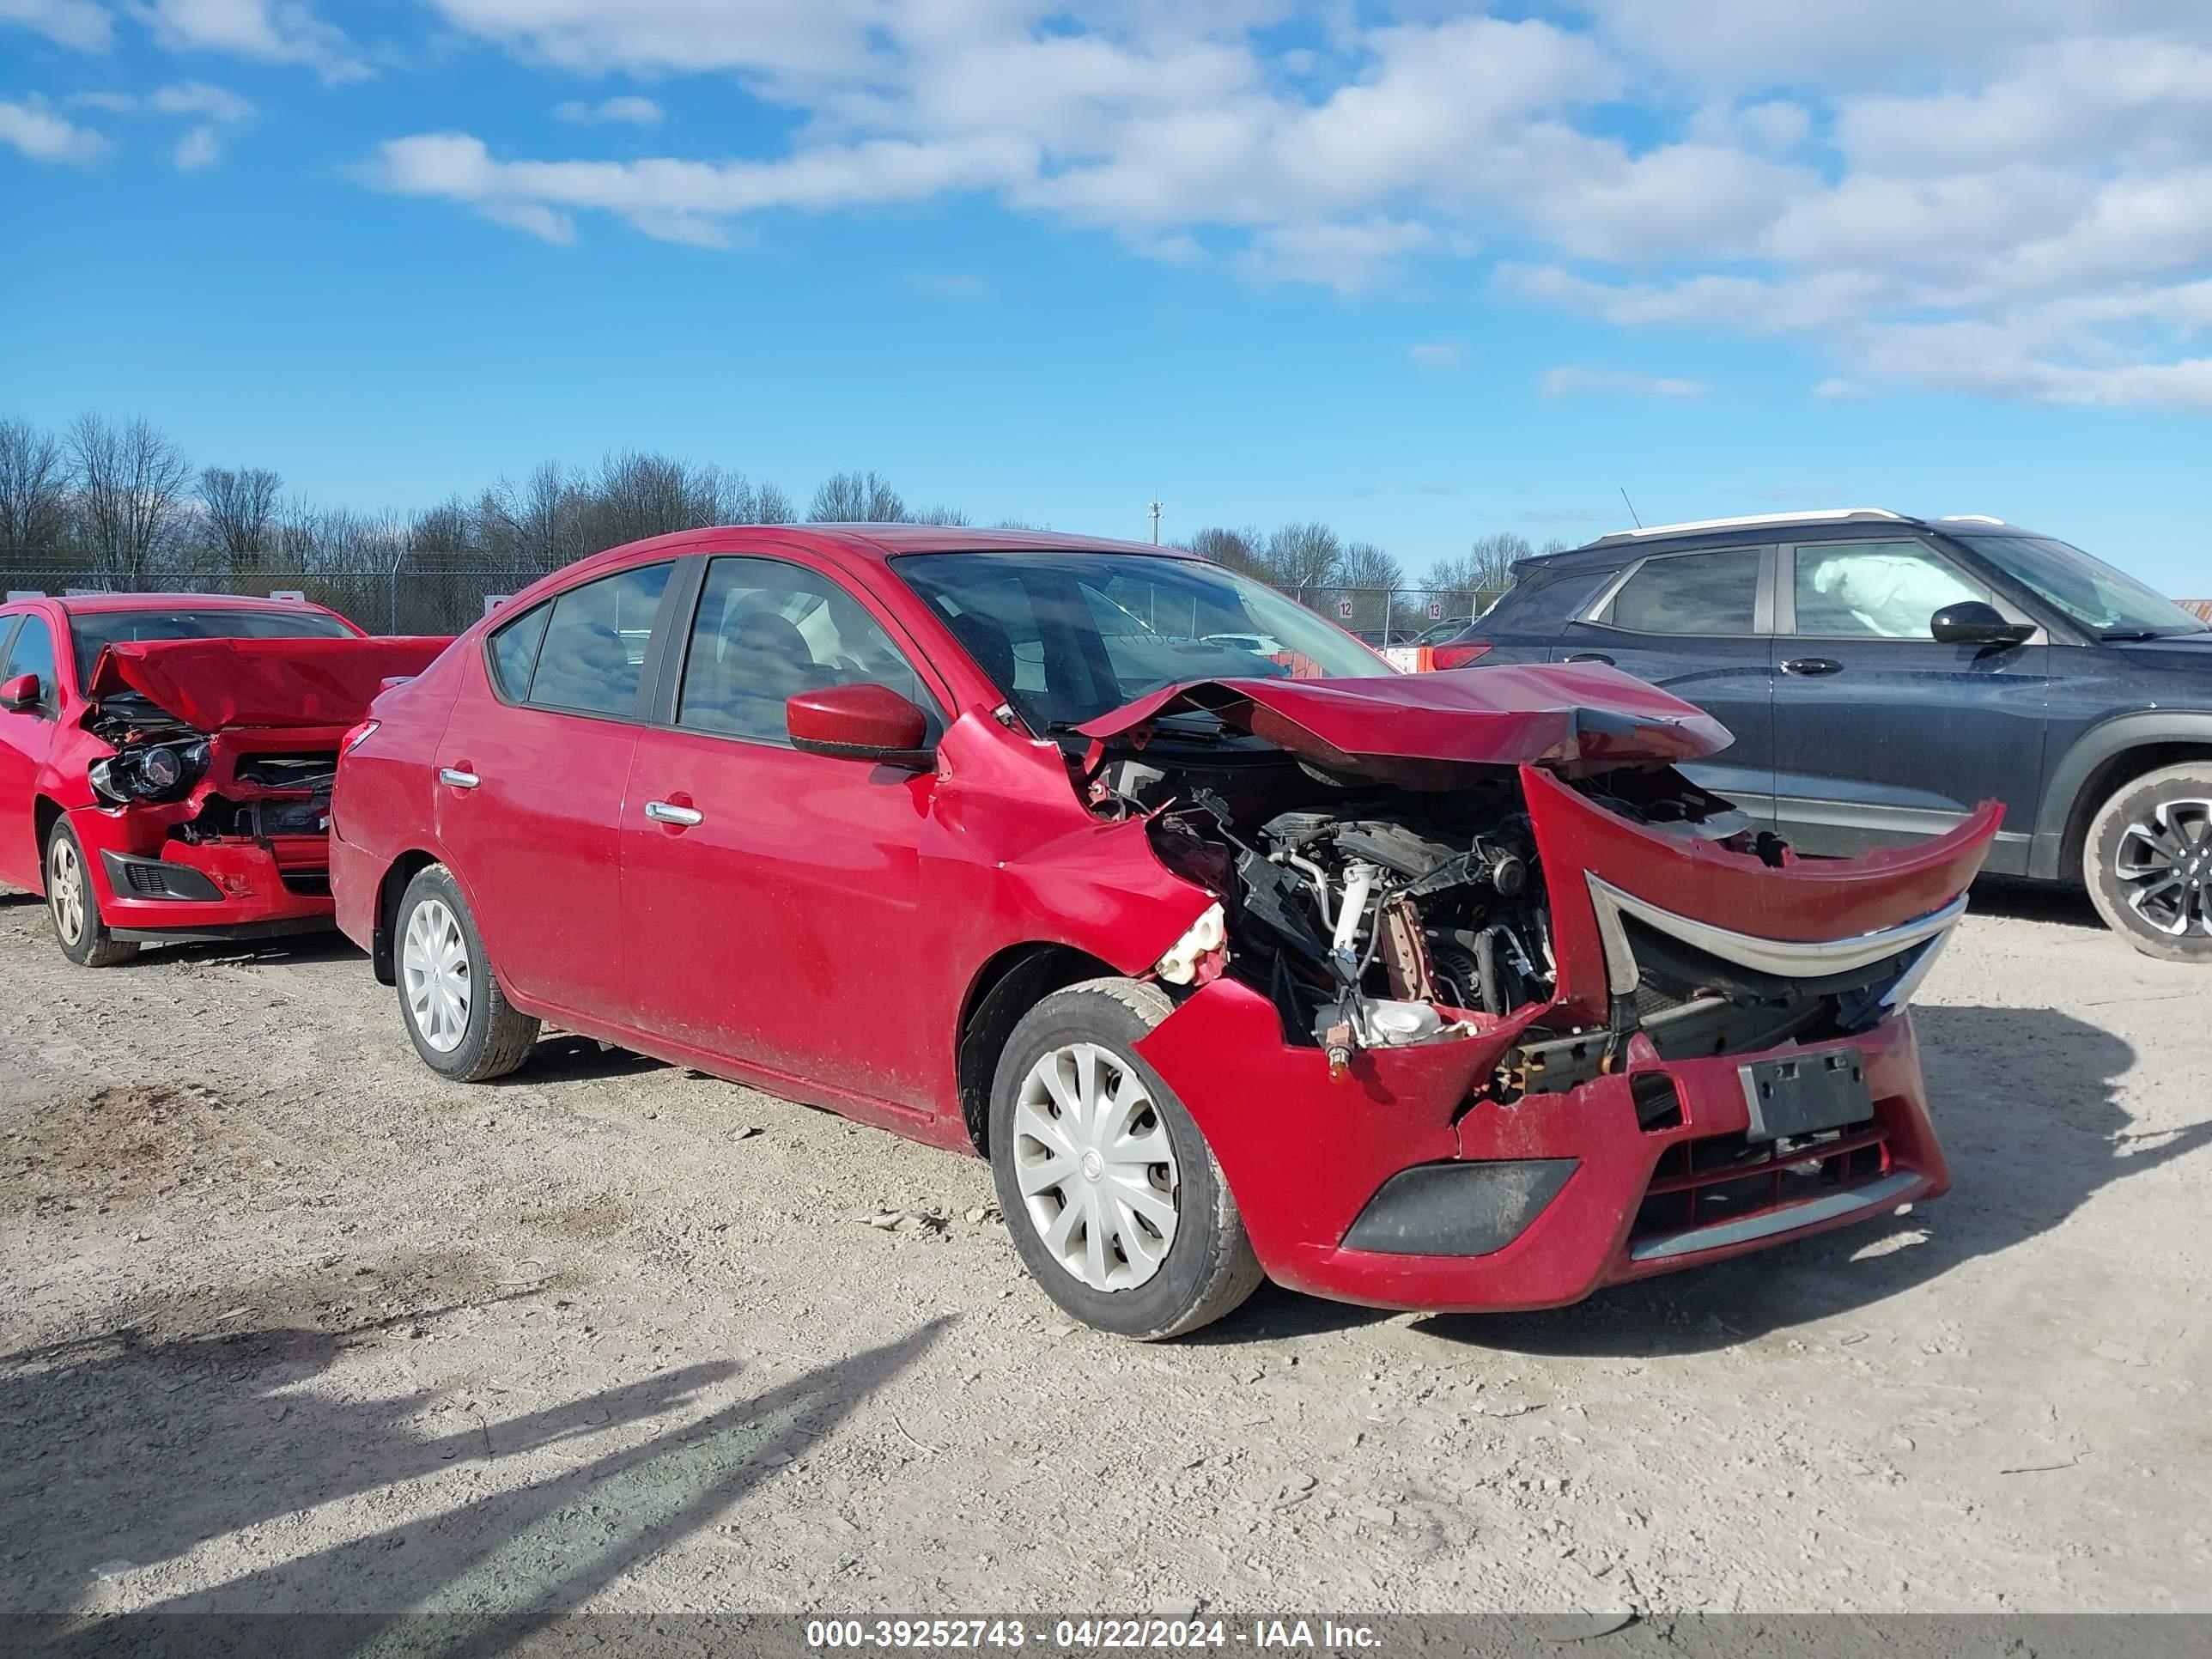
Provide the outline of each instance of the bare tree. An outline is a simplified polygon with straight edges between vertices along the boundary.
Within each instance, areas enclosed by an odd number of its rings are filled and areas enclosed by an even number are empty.
[[[1240,531],[1210,526],[1196,532],[1188,542],[1190,550],[1212,562],[1244,574],[1265,575],[1262,534],[1254,526]]]
[[[933,526],[963,527],[969,526],[973,522],[965,512],[956,507],[939,504],[908,516],[913,522]]]
[[[1364,541],[1348,544],[1339,562],[1337,580],[1343,586],[1370,589],[1395,589],[1404,584],[1404,571],[1399,561],[1379,546]]]
[[[22,420],[0,421],[0,561],[52,554],[67,539],[70,515],[69,472],[60,442],[50,433],[39,430]]]
[[[264,468],[227,469],[210,467],[200,473],[200,497],[206,524],[216,544],[228,554],[233,562],[260,559],[267,551],[276,527],[276,513],[282,481],[276,472]]]
[[[1534,550],[1525,538],[1510,532],[1500,532],[1477,538],[1471,545],[1469,555],[1469,574],[1474,579],[1474,586],[1483,590],[1502,590],[1513,583],[1513,564],[1534,555]]]
[[[756,488],[754,501],[755,521],[763,524],[787,524],[797,520],[796,509],[789,496],[781,487],[770,483],[763,483]]]
[[[155,556],[182,520],[190,465],[181,449],[143,417],[119,427],[88,412],[72,423],[67,437],[86,532],[102,573],[131,587],[139,584]]]
[[[1332,582],[1343,552],[1342,544],[1330,526],[1316,521],[1284,526],[1269,538],[1263,558],[1271,580],[1275,586],[1294,591],[1322,587]]]
[[[822,482],[814,495],[806,517],[811,523],[904,522],[908,516],[902,497],[880,474],[872,471],[866,473],[840,472]]]

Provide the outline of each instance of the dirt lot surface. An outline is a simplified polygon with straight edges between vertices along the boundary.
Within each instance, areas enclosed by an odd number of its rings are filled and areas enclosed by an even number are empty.
[[[0,1609],[804,1609],[937,1613],[1184,1610],[2212,1609],[2211,978],[2136,957],[2069,899],[1989,894],[1928,985],[1920,1027],[1957,1189],[1919,1212],[1537,1316],[1384,1316],[1266,1290],[1232,1320],[1177,1346],[1146,1349],[1075,1329],[1020,1274],[982,1166],[696,1075],[556,1036],[504,1085],[452,1086],[419,1065],[363,959],[335,943],[273,951],[174,946],[108,972],[70,968],[31,900],[0,896]]]

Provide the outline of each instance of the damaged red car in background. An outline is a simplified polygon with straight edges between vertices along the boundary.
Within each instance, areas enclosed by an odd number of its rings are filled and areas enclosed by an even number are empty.
[[[81,965],[106,966],[130,958],[145,941],[252,938],[330,927],[326,819],[339,739],[387,679],[418,672],[447,641],[368,638],[337,614],[309,604],[174,594],[112,594],[20,600],[0,608],[0,880],[44,894],[61,950]]]
[[[339,921],[398,989],[402,1023],[425,1062],[456,1079],[491,1078],[524,1062],[543,1021],[988,1158],[1018,1250],[1054,1301],[1094,1327],[1156,1339],[1218,1318],[1267,1276],[1301,1291],[1393,1308],[1527,1310],[1887,1212],[1947,1187],[1905,1004],[1958,919],[1997,824],[1993,807],[1931,843],[1851,861],[1806,858],[1673,769],[1730,741],[1697,708],[1607,667],[1559,665],[1397,677],[1352,638],[1270,590],[1175,550],[1008,532],[812,525],[691,532],[594,556],[519,595],[420,677],[381,696],[340,761],[331,849]]]

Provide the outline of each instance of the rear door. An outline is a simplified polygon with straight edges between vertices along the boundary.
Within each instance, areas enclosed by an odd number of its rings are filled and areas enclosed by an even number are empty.
[[[37,777],[52,748],[62,702],[52,626],[46,615],[35,611],[0,618],[0,682],[29,672],[40,676],[42,696],[40,707],[21,710],[0,709],[0,880],[26,889],[43,889],[40,868],[44,850],[36,842],[34,794]]]
[[[488,636],[485,665],[489,690],[462,695],[437,751],[435,826],[471,903],[489,952],[511,990],[530,1000],[606,1018],[618,1016],[623,996],[618,840],[655,626],[674,566],[665,560],[596,578],[569,588],[501,626]]]
[[[925,708],[932,744],[943,730],[942,692],[916,672],[916,658],[888,615],[868,605],[823,561],[793,549],[786,556],[713,556],[667,671],[672,687],[635,750],[622,823],[623,927],[629,949],[626,997],[638,1028],[701,1049],[884,1101],[918,1103],[941,1062],[956,995],[937,965],[944,922],[927,907],[919,849],[936,774],[797,751],[786,730],[784,699],[797,691],[860,682],[884,684]]]
[[[2042,785],[2051,645],[2040,632],[2024,645],[1999,648],[1936,643],[1929,620],[1942,605],[1973,599],[1994,605],[2012,621],[2033,621],[1934,546],[1914,538],[1802,543],[1783,550],[1778,587],[1774,729],[1778,830],[1806,852],[1851,854],[1946,831],[1985,798],[2003,801],[2008,817],[1986,866],[1999,872],[2023,873]]]
[[[1753,546],[1652,553],[1623,569],[1560,634],[1552,653],[1555,660],[1606,662],[1663,688],[1711,713],[1728,726],[1735,741],[1715,757],[1680,768],[1697,782],[1734,802],[1757,818],[1771,817],[1773,792],[1771,628],[1774,549]]]

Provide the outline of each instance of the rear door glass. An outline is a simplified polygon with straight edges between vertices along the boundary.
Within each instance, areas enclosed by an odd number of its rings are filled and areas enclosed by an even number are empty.
[[[1749,548],[1652,557],[1639,566],[1613,597],[1603,619],[1615,628],[1647,634],[1728,635],[1753,634],[1763,549]]]
[[[622,571],[571,589],[554,599],[531,678],[527,700],[534,705],[574,712],[627,718],[635,713],[643,666],[658,611],[673,566],[666,562]]]

